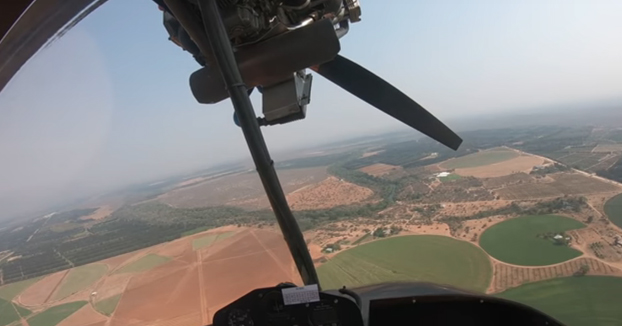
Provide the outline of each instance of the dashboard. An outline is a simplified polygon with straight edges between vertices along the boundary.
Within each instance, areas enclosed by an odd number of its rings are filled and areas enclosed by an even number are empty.
[[[388,288],[382,287],[344,291],[334,291],[320,292],[316,285],[298,287],[289,284],[275,287],[254,290],[220,310],[214,315],[213,326],[363,326],[412,325],[455,325],[466,326],[470,325],[485,326],[509,325],[564,326],[560,322],[541,312],[525,305],[493,297],[450,290],[446,288],[433,288],[435,291],[424,293],[427,288],[411,287],[407,284],[392,285]],[[403,295],[406,291],[417,295]],[[397,288],[400,293],[394,293]]]

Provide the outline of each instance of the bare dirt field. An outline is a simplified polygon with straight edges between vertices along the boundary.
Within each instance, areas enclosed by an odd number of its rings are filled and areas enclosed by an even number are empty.
[[[622,152],[622,144],[598,144],[593,150],[592,148],[592,152],[598,153],[599,152]]]
[[[548,197],[554,197],[566,195],[586,195],[598,193],[603,193],[615,191],[620,188],[615,185],[602,181],[596,178],[591,177],[578,173],[558,173],[550,176],[555,181],[547,183],[533,183],[512,185],[495,191],[502,199],[513,200],[538,199]]]
[[[68,270],[58,272],[47,276],[24,291],[17,299],[20,304],[29,307],[36,307],[45,304],[50,298],[68,272]]]
[[[94,220],[98,220],[103,219],[109,216],[116,208],[111,206],[106,205],[98,208],[96,211],[89,215],[81,217],[80,219],[85,220],[89,220],[87,219]]]
[[[228,205],[239,206],[252,209],[267,208],[269,204],[264,192],[261,182],[257,174],[253,172],[225,176],[218,178],[208,180],[195,185],[173,190],[158,197],[158,200],[175,207],[183,207],[188,208],[221,205]],[[326,167],[313,167],[315,168],[292,169],[279,170],[277,172],[285,192],[288,193],[308,185],[320,182],[327,177]]]
[[[381,163],[376,163],[359,169],[359,171],[366,173],[373,176],[382,176],[390,173],[395,171],[399,171],[403,169],[401,166],[397,166]]]
[[[482,166],[467,168],[456,168],[455,173],[462,176],[472,176],[480,178],[487,178],[504,176],[521,172],[529,172],[534,166],[544,164],[544,159],[535,156],[527,155],[523,155],[501,162]]]
[[[518,286],[522,284],[544,280],[560,277],[571,276],[584,265],[590,266],[587,275],[603,275],[622,276],[622,271],[593,258],[579,257],[579,258],[559,264],[542,267],[524,267],[505,264],[497,261],[493,261],[494,272],[493,273],[493,280],[487,292],[490,293],[496,293],[501,292],[506,289]]]
[[[286,196],[292,210],[324,209],[342,205],[347,205],[362,202],[373,195],[373,190],[340,180],[332,176],[317,184],[308,186],[293,192]]]

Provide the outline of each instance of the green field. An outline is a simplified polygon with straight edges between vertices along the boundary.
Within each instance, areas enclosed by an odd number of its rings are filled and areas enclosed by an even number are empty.
[[[463,178],[459,175],[455,174],[450,174],[449,176],[445,177],[439,177],[438,179],[442,182],[449,182],[455,180],[457,180]]]
[[[96,310],[110,317],[116,308],[119,301],[121,297],[121,293],[117,295],[113,296],[100,301],[96,303],[95,304],[94,306]]]
[[[170,261],[170,258],[153,254],[149,254],[145,256],[127,265],[126,265],[114,272],[114,274],[127,273],[136,273],[146,271],[156,267]]]
[[[555,245],[552,240],[539,238],[538,235],[551,232],[556,233],[575,229],[584,228],[584,224],[566,217],[554,215],[535,215],[515,218],[494,225],[483,232],[480,238],[480,246],[493,257],[501,261],[512,264],[530,266],[548,265],[562,262],[580,256],[582,253],[565,245]]]
[[[93,284],[103,276],[105,275],[108,270],[107,264],[90,264],[71,269],[57,291],[53,294],[53,300],[60,300],[80,291]]]
[[[505,291],[497,296],[527,304],[552,316],[568,326],[599,326],[622,325],[622,306],[621,302],[622,288],[622,278],[602,276],[585,276],[581,277],[568,277],[527,284]]]
[[[63,320],[71,315],[88,303],[87,301],[78,301],[55,306],[50,308],[28,319],[28,324],[31,326],[55,326]]]
[[[36,278],[30,279],[23,281],[13,283],[0,287],[0,298],[10,301],[18,295],[27,288],[41,279],[41,276]]]
[[[210,246],[214,243],[219,240],[225,239],[233,235],[235,233],[233,232],[223,232],[225,233],[212,234],[199,238],[193,240],[192,244],[193,248],[193,250],[197,250],[203,248],[209,247]]]
[[[610,221],[618,227],[622,228],[622,194],[619,194],[610,199],[605,203],[604,210]]]
[[[475,167],[484,166],[508,160],[519,156],[519,154],[510,150],[506,150],[500,149],[498,150],[484,151],[449,160],[443,163],[441,163],[441,167],[446,169],[469,168]]]
[[[25,317],[31,314],[31,311],[24,308],[9,301],[0,298],[0,326],[4,326],[12,323],[19,320],[21,314],[21,317]]]
[[[477,247],[469,243],[442,236],[425,235],[401,236],[372,242],[358,246],[340,253],[318,268],[318,272],[323,288],[328,289],[334,289],[343,286],[353,287],[384,282],[399,281],[425,281],[456,286],[465,289],[481,292],[485,291],[489,284],[492,274],[491,263],[485,253]]]

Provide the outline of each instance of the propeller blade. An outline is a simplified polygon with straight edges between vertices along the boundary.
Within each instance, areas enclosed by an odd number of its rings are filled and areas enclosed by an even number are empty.
[[[355,96],[400,121],[456,151],[462,142],[461,138],[444,124],[421,106],[396,88],[363,67],[339,55],[335,59],[320,65],[313,70]]]

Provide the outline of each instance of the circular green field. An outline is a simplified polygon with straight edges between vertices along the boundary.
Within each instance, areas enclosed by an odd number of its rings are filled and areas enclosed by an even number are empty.
[[[604,210],[610,221],[618,227],[622,228],[622,194],[620,194],[615,196],[610,199],[605,203]]]
[[[449,160],[443,163],[441,163],[441,167],[445,169],[470,168],[475,167],[484,166],[501,162],[515,158],[519,156],[519,153],[509,150],[491,150],[476,153],[464,156]]]
[[[538,236],[548,233],[559,233],[575,229],[583,228],[585,225],[575,220],[566,217],[555,215],[533,215],[520,217],[508,220],[492,226],[484,231],[480,238],[480,246],[493,257],[504,262],[517,265],[534,266],[548,265],[562,262],[582,255],[582,253],[565,245],[554,244],[553,239],[542,238]]]
[[[338,254],[317,269],[323,289],[335,289],[343,286],[352,287],[386,282],[405,281],[423,281],[449,285],[473,291],[484,292],[490,283],[492,272],[491,263],[486,254],[479,248],[469,243],[442,236],[424,235],[395,237],[373,242],[358,246]]]
[[[550,315],[568,326],[599,326],[622,325],[622,278],[602,276],[585,276],[581,277],[567,277],[527,284],[502,292],[497,296],[524,303]]]

